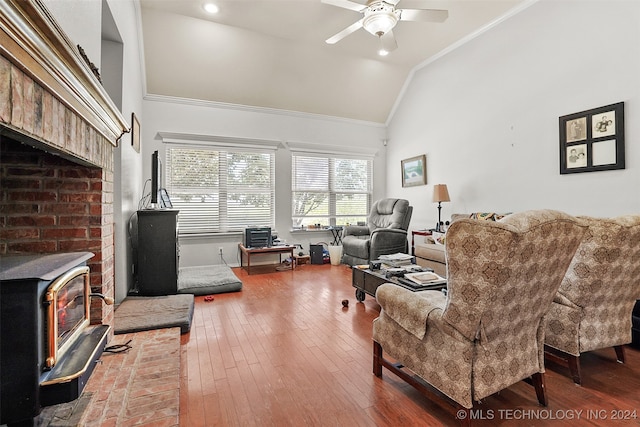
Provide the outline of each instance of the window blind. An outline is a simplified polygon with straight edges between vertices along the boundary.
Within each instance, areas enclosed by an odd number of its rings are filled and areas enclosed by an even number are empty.
[[[180,234],[196,234],[239,231],[248,226],[267,226],[274,227],[275,174],[274,161],[274,153],[270,151],[246,150],[231,148],[205,147],[193,147],[176,144],[168,147],[166,151],[166,185],[174,208],[181,210],[178,217]]]
[[[305,153],[292,155],[292,220],[294,228],[316,224],[327,226],[343,225],[360,221],[365,221],[369,213],[372,183],[372,159],[345,158],[338,155],[314,154]]]

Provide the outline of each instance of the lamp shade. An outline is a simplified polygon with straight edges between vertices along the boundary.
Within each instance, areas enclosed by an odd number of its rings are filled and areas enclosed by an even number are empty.
[[[446,184],[436,184],[438,185],[434,185],[433,198],[433,202],[449,202],[450,198]]]

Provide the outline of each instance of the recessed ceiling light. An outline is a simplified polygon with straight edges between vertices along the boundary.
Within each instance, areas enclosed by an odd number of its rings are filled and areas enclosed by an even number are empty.
[[[382,49],[381,48],[378,52],[379,55],[382,56],[386,56],[390,53],[386,50]]]
[[[214,14],[219,12],[219,10],[218,6],[212,3],[205,3],[203,7],[205,11],[211,14]]]

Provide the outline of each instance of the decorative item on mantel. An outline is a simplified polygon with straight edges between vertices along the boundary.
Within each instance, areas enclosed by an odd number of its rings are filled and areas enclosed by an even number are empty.
[[[79,52],[81,56],[89,67],[94,75],[98,80],[101,84],[103,83],[98,69],[93,62],[91,62],[83,48],[78,44],[77,47]]]
[[[433,198],[433,202],[438,202],[438,221],[436,225],[436,231],[440,232],[444,232],[441,226],[441,202],[449,202],[450,198],[446,184],[438,184],[434,185]]]

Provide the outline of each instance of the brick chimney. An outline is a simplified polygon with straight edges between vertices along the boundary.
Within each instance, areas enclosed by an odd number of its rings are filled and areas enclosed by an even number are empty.
[[[0,35],[4,41],[0,47],[0,254],[26,253],[30,254],[85,251],[94,252],[95,256],[90,261],[92,291],[114,297],[114,234],[113,187],[114,151],[119,138],[129,129],[121,113],[117,110],[85,60],[55,22],[42,3],[7,0],[0,3]],[[91,323],[112,324],[113,308],[95,300],[92,304]]]

